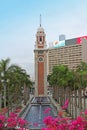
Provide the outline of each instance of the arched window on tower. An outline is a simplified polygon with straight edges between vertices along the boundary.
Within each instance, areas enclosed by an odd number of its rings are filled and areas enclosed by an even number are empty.
[[[40,37],[40,42],[42,42],[42,37]]]

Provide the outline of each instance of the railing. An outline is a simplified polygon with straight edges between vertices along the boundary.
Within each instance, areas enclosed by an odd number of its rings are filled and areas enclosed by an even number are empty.
[[[67,98],[69,100],[69,104],[67,109],[66,110],[68,113],[72,118],[76,118],[80,113],[81,112],[85,111],[87,108],[87,96],[85,94],[85,90],[81,89],[75,90],[72,91],[69,87],[67,88],[62,88],[64,87],[60,88],[56,87],[56,91],[54,91],[54,93],[53,97],[56,102],[57,103],[61,105],[59,106],[63,106],[64,103]]]

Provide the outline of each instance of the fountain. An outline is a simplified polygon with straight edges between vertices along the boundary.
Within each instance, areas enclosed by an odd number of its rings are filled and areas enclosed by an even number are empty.
[[[57,116],[55,108],[54,109],[50,102],[50,99],[47,97],[34,97],[32,100],[30,105],[31,105],[29,110],[28,110],[26,115],[25,118],[29,123],[30,121],[29,129],[34,130],[38,130],[46,126],[44,124],[43,122],[44,118],[48,116],[53,116],[53,117]],[[51,109],[50,112],[46,113],[43,112],[47,109],[50,108]]]

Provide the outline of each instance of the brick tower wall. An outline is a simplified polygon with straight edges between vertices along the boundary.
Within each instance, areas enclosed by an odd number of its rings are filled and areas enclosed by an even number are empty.
[[[38,95],[44,95],[44,62],[38,62]]]

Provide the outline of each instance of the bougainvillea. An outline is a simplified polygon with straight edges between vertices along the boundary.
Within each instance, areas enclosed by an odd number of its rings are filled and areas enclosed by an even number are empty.
[[[62,117],[63,113],[63,111],[61,110],[67,109],[69,103],[68,99],[67,99],[64,104],[61,108],[61,109],[58,114],[58,117],[55,118],[50,116],[45,118],[43,122],[45,123],[46,127],[47,128],[42,128],[42,130],[87,130],[87,118],[86,120],[87,114],[87,110],[86,110],[80,114],[81,115],[76,118],[77,119],[72,119],[68,117]]]
[[[67,109],[68,108],[69,100],[67,99],[62,107],[62,109]]]
[[[66,109],[67,109],[69,102],[67,99],[64,104],[61,108],[62,109],[58,112],[58,116],[57,117],[53,117],[51,116],[45,117],[44,121],[43,121],[46,127],[41,129],[44,130],[87,130],[87,110],[84,110],[86,111],[80,113],[80,117],[79,115],[76,119],[72,119],[68,117],[63,117],[63,110]],[[19,117],[18,117],[17,113],[12,112],[10,113],[8,118],[4,115],[6,114],[1,113],[0,116],[0,130],[7,130],[8,128],[12,128],[16,130],[16,129],[19,130],[28,130],[28,128],[29,122],[28,122],[25,120]],[[51,108],[47,108],[47,110],[46,108],[43,114],[46,114],[50,112]],[[37,121],[36,123],[33,124],[36,128],[38,125]],[[5,128],[7,129],[4,129]]]
[[[9,116],[9,117],[6,118],[5,115],[0,114],[0,130],[3,130],[4,128],[8,128],[6,129],[11,128],[15,128],[16,129],[17,128],[19,130],[24,130],[24,128],[27,128],[27,123],[28,125],[27,121],[17,116],[19,115],[15,114],[17,113],[11,112]]]

